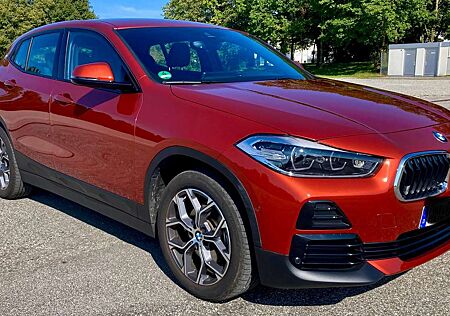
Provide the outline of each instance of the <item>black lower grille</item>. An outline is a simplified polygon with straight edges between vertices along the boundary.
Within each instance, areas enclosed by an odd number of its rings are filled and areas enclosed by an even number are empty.
[[[318,270],[351,269],[356,267],[363,263],[362,243],[356,235],[352,234],[332,234],[322,235],[318,234],[316,235],[296,235],[293,240],[291,249],[290,258],[291,262],[295,266],[304,270]]]
[[[423,229],[419,229],[400,235],[398,239],[392,242],[372,243],[362,243],[358,235],[352,234],[332,234],[298,235],[294,236],[291,247],[290,258],[291,263],[298,268],[304,270],[346,270],[356,268],[363,264],[367,260],[376,260],[397,257],[403,260],[410,260],[436,248],[450,241],[450,219],[430,226]]]
[[[447,221],[438,223],[425,228],[416,230],[402,234],[395,242],[379,243],[370,243],[364,244],[364,257],[368,260],[383,259],[395,257],[398,257],[403,260],[409,260],[425,253],[449,241],[450,241],[450,221]]]
[[[400,167],[396,182],[396,194],[400,200],[409,201],[416,200],[438,195],[446,190],[450,165],[450,162],[448,153],[428,153],[411,156],[406,158]]]
[[[432,201],[431,201],[426,205],[428,217],[427,218],[427,222],[431,224],[442,222],[447,220],[450,219],[450,198],[446,198],[444,199],[439,199]]]

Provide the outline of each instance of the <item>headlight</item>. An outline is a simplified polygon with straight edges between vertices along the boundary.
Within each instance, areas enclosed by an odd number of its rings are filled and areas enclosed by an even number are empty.
[[[283,136],[258,135],[252,136],[240,142],[236,146],[253,158],[272,169],[279,172],[290,176],[305,177],[363,177],[372,175],[383,160],[380,158],[358,153],[349,152],[319,144],[319,143],[298,138]]]

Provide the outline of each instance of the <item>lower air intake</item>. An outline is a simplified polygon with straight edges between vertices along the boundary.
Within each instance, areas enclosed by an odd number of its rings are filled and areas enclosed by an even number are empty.
[[[302,208],[299,217],[297,221],[297,229],[307,230],[322,229],[347,229],[352,227],[350,222],[342,211],[334,202],[328,201],[310,201],[305,204]]]
[[[354,234],[319,234],[295,235],[293,239],[289,258],[292,264],[296,267],[302,270],[344,270],[355,269],[368,260],[379,260],[397,257],[405,261],[411,260],[450,242],[450,220],[446,220],[432,225],[422,229],[417,229],[400,235],[397,240],[390,242],[362,243],[358,235]]]

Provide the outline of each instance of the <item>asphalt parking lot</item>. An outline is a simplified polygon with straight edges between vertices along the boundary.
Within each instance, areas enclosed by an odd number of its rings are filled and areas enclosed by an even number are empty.
[[[154,240],[96,213],[49,193],[37,190],[30,198],[16,201],[0,200],[0,315],[154,315],[158,314],[181,315],[363,315],[450,315],[450,252],[407,273],[370,287],[344,289],[302,290],[277,290],[259,287],[242,297],[223,304],[214,304],[201,301],[187,294],[172,281],[157,244]],[[411,79],[373,79],[351,81],[423,97],[450,108],[450,79],[415,80]]]

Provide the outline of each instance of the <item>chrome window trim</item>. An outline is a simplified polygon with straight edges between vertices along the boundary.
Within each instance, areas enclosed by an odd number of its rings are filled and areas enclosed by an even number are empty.
[[[404,199],[400,191],[400,183],[402,176],[403,171],[406,163],[409,159],[423,156],[427,156],[439,154],[446,154],[449,159],[450,157],[450,153],[446,151],[442,150],[437,150],[435,151],[428,151],[412,153],[405,156],[401,159],[399,166],[397,169],[395,178],[394,183],[394,191],[397,198],[402,202],[412,202],[422,200],[428,198],[437,196],[443,193],[447,190],[450,177],[450,169],[447,175],[447,179],[442,189],[438,192],[429,196],[420,198],[412,199]]]

